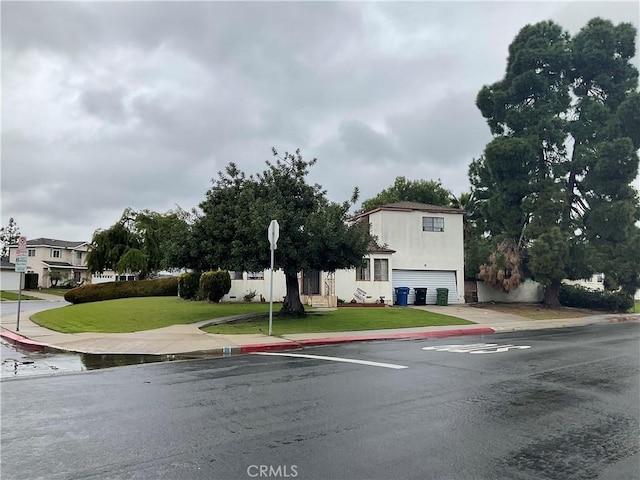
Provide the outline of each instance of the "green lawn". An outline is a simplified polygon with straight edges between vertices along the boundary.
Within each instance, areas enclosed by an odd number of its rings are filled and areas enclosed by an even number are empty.
[[[274,315],[273,322],[273,334],[278,335],[301,333],[352,331],[429,326],[472,324],[472,322],[457,318],[425,311],[399,307],[389,307],[385,308],[345,308],[332,311],[316,312],[309,313],[306,318],[298,319],[280,318]],[[206,327],[203,330],[209,333],[232,334],[261,333],[268,334],[268,316],[248,320]]]
[[[53,295],[64,296],[66,292],[70,291],[68,290],[70,289],[58,288],[45,288],[40,290],[40,292]]]
[[[269,305],[264,303],[227,303],[217,304],[187,301],[174,297],[146,297],[121,299],[67,306],[37,313],[30,317],[34,322],[49,329],[65,333],[94,332],[107,332],[114,333],[140,331],[159,328],[177,324],[187,324],[205,320],[246,313],[268,312]]]
[[[265,313],[264,317],[206,328],[206,332],[231,334],[242,333],[268,333],[268,303],[223,303],[219,304],[186,301],[173,297],[147,297],[122,299],[67,306],[37,313],[30,317],[34,322],[49,329],[66,333],[95,332],[116,333],[148,330],[178,324],[187,324],[205,320],[247,313]],[[457,318],[409,308],[389,307],[385,308],[348,308],[322,312],[315,312],[302,319],[283,319],[274,315],[273,328],[275,334],[346,331],[443,325],[457,325],[473,323]],[[281,305],[274,305],[275,312]]]
[[[18,299],[18,293],[6,291],[0,291],[0,298],[3,300],[13,300],[17,301]],[[21,295],[21,300],[40,300],[39,298],[27,295],[23,292]]]

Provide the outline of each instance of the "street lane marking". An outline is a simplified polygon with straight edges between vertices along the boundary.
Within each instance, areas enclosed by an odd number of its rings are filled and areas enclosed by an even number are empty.
[[[476,344],[445,345],[426,347],[421,348],[424,350],[441,351],[456,353],[485,354],[498,353],[506,352],[512,349],[528,349],[532,347],[524,345],[518,346],[509,344],[505,345],[501,345],[493,343],[480,343]]]
[[[406,369],[408,366],[393,364],[376,362],[338,357],[331,357],[325,356],[304,354],[286,353],[262,352],[253,352],[257,355],[272,356],[279,356],[301,358],[314,359],[357,364],[380,367],[394,369]]]

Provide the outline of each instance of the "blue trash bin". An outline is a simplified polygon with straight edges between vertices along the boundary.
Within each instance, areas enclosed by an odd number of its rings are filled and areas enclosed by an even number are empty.
[[[410,289],[409,287],[398,287],[394,290],[396,290],[396,302],[398,306],[407,306],[408,304],[408,297]]]

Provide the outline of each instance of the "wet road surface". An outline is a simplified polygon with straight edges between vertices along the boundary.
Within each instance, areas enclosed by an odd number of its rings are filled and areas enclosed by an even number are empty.
[[[1,454],[3,479],[248,479],[253,478],[374,479],[639,479],[640,323],[623,323],[585,327],[423,341],[390,341],[313,348],[293,353],[330,358],[251,355],[135,366],[35,378],[3,379]],[[375,363],[346,363],[331,357]]]

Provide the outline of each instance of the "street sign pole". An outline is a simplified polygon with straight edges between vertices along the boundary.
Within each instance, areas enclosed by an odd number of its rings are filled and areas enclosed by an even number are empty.
[[[16,256],[15,271],[20,273],[17,316],[16,331],[19,331],[20,316],[21,306],[21,296],[22,286],[24,279],[24,274],[27,268],[27,259],[28,255],[27,246],[27,240],[25,236],[20,236],[18,240],[18,247],[16,252]]]
[[[22,271],[20,274],[19,288],[18,299],[17,320],[16,327],[16,331],[19,331],[20,320],[21,302],[21,297],[22,285],[24,278],[24,274]]]
[[[269,320],[269,324],[268,335],[271,336],[272,334],[273,307],[273,280],[274,258],[274,249],[271,245],[270,252],[271,263],[270,290],[270,299]]]
[[[270,288],[269,305],[270,303],[269,312],[269,322],[268,335],[271,336],[272,334],[273,306],[273,286],[274,264],[274,252],[277,247],[277,241],[279,237],[279,225],[277,220],[272,220],[269,226],[268,231],[268,237],[270,244]]]

